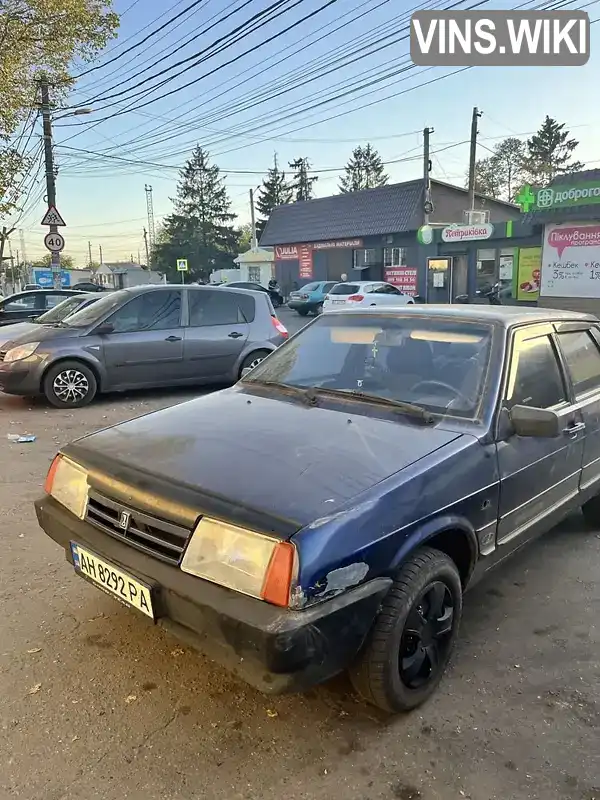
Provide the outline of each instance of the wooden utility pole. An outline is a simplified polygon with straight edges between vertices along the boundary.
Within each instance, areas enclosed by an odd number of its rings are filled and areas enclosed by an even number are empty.
[[[146,265],[149,269],[150,265],[149,256],[148,233],[145,227],[143,231],[145,245],[146,259]]]
[[[99,245],[99,262],[102,266],[103,262],[103,254],[102,247],[103,246]]]
[[[257,248],[256,224],[255,219],[254,196],[253,189],[250,189],[249,192],[250,201],[251,223],[251,248],[254,252]]]
[[[88,241],[89,264],[89,266],[90,270],[92,267],[93,262],[92,255],[92,248],[91,241]]]
[[[478,128],[478,118],[482,116],[477,107],[473,107],[471,126],[470,149],[468,181],[469,203],[469,209],[472,211],[475,207],[475,187],[476,155]]]
[[[43,133],[45,168],[47,204],[49,208],[56,207],[56,188],[53,155],[52,132],[48,79],[44,76],[40,79],[41,101],[41,108],[43,127]],[[51,265],[54,288],[60,289],[62,285],[60,262],[60,252],[51,251]],[[58,234],[58,226],[50,225],[50,234]]]

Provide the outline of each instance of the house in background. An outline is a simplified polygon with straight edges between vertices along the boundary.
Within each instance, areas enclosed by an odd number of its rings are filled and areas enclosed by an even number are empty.
[[[279,206],[272,212],[260,240],[260,247],[273,247],[275,252],[275,274],[286,296],[295,282],[301,285],[313,280],[340,280],[345,273],[349,280],[374,281],[388,280],[408,293],[417,294],[434,302],[450,302],[456,295],[465,294],[474,297],[482,280],[489,282],[495,278],[500,264],[498,248],[484,241],[493,236],[494,228],[519,219],[520,209],[515,205],[476,194],[474,210],[469,210],[469,195],[466,189],[436,180],[430,180],[430,194],[434,208],[428,220],[433,229],[451,227],[458,230],[452,241],[459,244],[448,258],[446,271],[431,268],[438,255],[438,242],[434,236],[420,242],[416,235],[425,222],[423,179]],[[486,266],[485,275],[481,276],[482,264]]]
[[[240,281],[258,283],[266,287],[269,281],[275,275],[275,259],[273,247],[257,248],[259,247],[248,250],[238,256],[233,260],[239,267],[240,272],[238,280]]]
[[[115,262],[101,264],[95,272],[94,282],[109,289],[119,289],[142,285],[163,283],[163,279],[159,273],[145,268],[138,264],[127,262]]]

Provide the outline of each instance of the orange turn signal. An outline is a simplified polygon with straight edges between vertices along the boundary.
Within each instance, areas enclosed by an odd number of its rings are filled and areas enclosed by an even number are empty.
[[[274,549],[266,573],[261,594],[262,599],[275,605],[285,607],[289,605],[292,582],[296,566],[296,553],[294,545],[288,542],[279,542]]]
[[[45,480],[44,489],[47,494],[51,494],[51,492],[54,480],[55,474],[60,462],[61,456],[57,455],[53,460],[50,467]]]

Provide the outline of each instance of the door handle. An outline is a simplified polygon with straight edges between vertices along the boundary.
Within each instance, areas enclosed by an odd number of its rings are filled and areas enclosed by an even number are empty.
[[[577,423],[573,423],[570,425],[563,429],[563,433],[570,436],[576,436],[580,432],[584,431],[586,427],[585,422],[579,422]]]
[[[243,334],[235,331],[228,334],[228,337],[233,338],[239,338],[243,336]]]
[[[177,342],[182,340],[182,337],[171,335],[165,339],[165,341],[170,342]]]

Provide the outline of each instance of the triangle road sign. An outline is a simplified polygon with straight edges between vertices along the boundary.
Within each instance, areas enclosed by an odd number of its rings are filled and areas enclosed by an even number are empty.
[[[41,225],[58,226],[66,226],[65,222],[55,206],[50,206],[48,209],[41,222]]]

